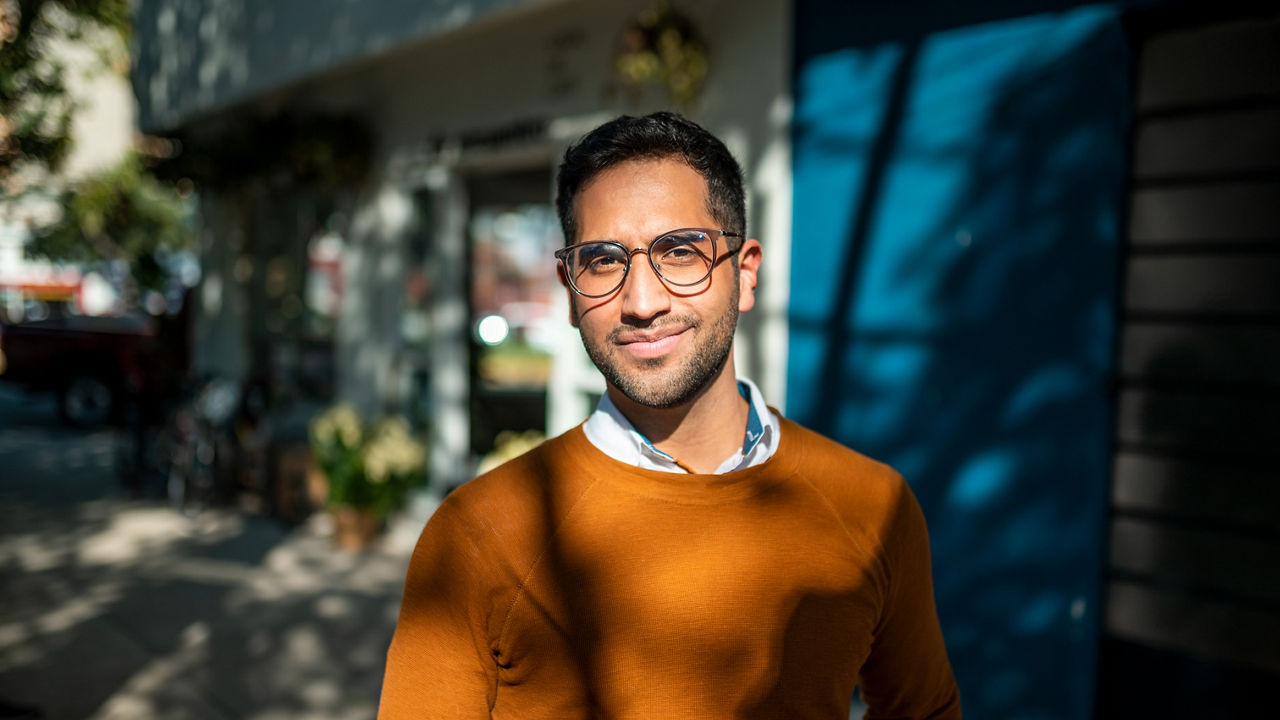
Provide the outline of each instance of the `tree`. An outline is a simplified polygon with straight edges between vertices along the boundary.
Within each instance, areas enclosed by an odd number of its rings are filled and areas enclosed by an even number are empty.
[[[130,31],[128,0],[0,0],[0,186],[9,197],[24,191],[22,172],[55,173],[71,150],[71,119],[77,105],[67,90],[65,65],[57,58],[56,46],[59,41],[77,41],[84,38],[87,31],[97,28],[118,34],[121,48],[127,43]]]
[[[184,201],[175,189],[156,180],[143,165],[138,154],[130,154],[116,166],[77,183],[60,197],[61,215],[59,220],[37,231],[27,248],[29,254],[86,264],[104,261],[124,260],[129,264],[132,287],[128,291],[162,290],[170,272],[164,265],[165,256],[189,246],[193,235]]]
[[[0,0],[0,184],[7,198],[21,196],[31,187],[41,187],[43,199],[54,196],[53,220],[35,229],[25,248],[27,254],[86,265],[124,261],[130,270],[123,283],[126,303],[134,304],[144,290],[162,290],[168,273],[163,263],[166,255],[190,245],[191,236],[184,199],[173,187],[157,181],[137,152],[128,154],[115,166],[70,182],[57,174],[72,148],[72,119],[79,105],[68,89],[68,70],[62,59],[69,44],[91,42],[109,71],[124,73],[128,68],[129,0]],[[167,141],[151,139],[142,146],[168,145]]]

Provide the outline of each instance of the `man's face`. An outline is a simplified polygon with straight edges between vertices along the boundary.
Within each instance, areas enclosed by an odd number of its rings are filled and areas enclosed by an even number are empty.
[[[731,353],[738,312],[752,308],[759,256],[758,242],[747,240],[739,271],[728,258],[716,265],[707,281],[689,288],[667,286],[657,277],[643,253],[633,255],[626,281],[615,293],[601,298],[584,298],[570,291],[571,321],[579,328],[586,351],[612,387],[634,402],[652,408],[670,408],[689,402],[722,371]],[[581,241],[606,240],[619,242],[628,249],[645,248],[652,239],[668,231],[681,228],[723,229],[708,211],[706,181],[688,165],[673,159],[630,161],[604,171],[591,180],[578,195],[575,209]],[[738,238],[722,238],[715,251],[723,257]]]

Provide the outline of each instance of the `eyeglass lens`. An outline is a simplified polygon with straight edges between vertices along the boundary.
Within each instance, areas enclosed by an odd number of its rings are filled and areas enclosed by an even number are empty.
[[[699,283],[710,274],[715,252],[715,241],[712,233],[694,230],[685,230],[661,236],[653,241],[648,248],[649,261],[662,279],[674,285],[687,286]],[[572,246],[563,259],[577,290],[586,295],[596,296],[610,293],[621,285],[629,268],[631,254],[619,244],[611,242],[588,242]]]

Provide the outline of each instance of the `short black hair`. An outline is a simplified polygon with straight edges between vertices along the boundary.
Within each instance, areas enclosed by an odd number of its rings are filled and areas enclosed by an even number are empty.
[[[577,197],[587,183],[604,170],[628,161],[673,158],[684,162],[704,178],[708,187],[707,209],[723,230],[745,234],[745,195],[742,169],[723,143],[707,130],[676,113],[658,112],[643,117],[621,116],[596,128],[567,149],[558,173],[556,206],[567,246],[576,242],[577,227],[574,210]]]

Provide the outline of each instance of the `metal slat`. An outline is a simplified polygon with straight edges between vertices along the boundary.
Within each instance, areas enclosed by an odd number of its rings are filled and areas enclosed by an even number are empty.
[[[1184,452],[1224,458],[1238,457],[1280,461],[1280,397],[1270,396],[1247,398],[1236,395],[1122,389],[1118,396],[1117,438],[1119,442],[1174,453]]]
[[[1131,256],[1126,270],[1124,308],[1129,311],[1145,312],[1218,313],[1235,314],[1244,316],[1280,314],[1280,253],[1273,256],[1233,253],[1218,255],[1186,256]]]
[[[1264,535],[1280,535],[1280,484],[1273,470],[1216,462],[1206,462],[1128,451],[1118,453],[1113,467],[1114,479],[1111,494],[1113,512],[1130,514],[1138,513],[1167,518],[1172,523],[1205,525]]]
[[[1280,20],[1233,22],[1160,35],[1145,42],[1141,51],[1138,78],[1137,107],[1140,111],[1280,93],[1280,74],[1273,71],[1280,66]]]
[[[1121,339],[1120,372],[1126,383],[1166,386],[1179,383],[1194,387],[1212,387],[1239,389],[1249,392],[1260,390],[1280,390],[1280,325],[1199,326],[1176,323],[1130,323],[1123,327]]]
[[[1280,108],[1266,107],[1259,109],[1181,117],[1155,119],[1140,123],[1136,130],[1133,164],[1133,175],[1139,179],[1268,171],[1280,168],[1280,143],[1277,138],[1280,121]]]
[[[1280,647],[1280,614],[1249,608],[1226,602],[1213,602],[1168,592],[1134,580],[1117,580],[1110,583],[1107,591],[1106,630],[1119,637],[1202,656],[1280,672],[1280,656],[1274,648]]]
[[[1193,589],[1208,597],[1280,608],[1280,538],[1245,537],[1228,529],[1189,527],[1154,518],[1118,517],[1111,522],[1110,568],[1158,580],[1166,586]]]
[[[1274,245],[1280,250],[1280,183],[1245,182],[1193,187],[1140,189],[1133,193],[1130,206],[1129,230],[1130,240],[1135,250],[1152,245],[1200,244],[1207,247],[1217,243],[1234,243],[1252,241]]]

